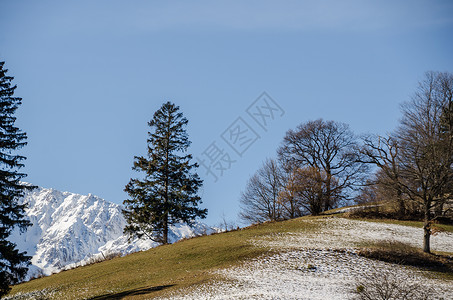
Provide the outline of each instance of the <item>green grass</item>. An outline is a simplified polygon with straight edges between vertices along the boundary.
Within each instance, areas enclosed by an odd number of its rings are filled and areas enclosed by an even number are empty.
[[[251,242],[255,239],[268,239],[278,234],[289,232],[312,232],[319,229],[322,223],[308,221],[317,218],[330,218],[339,216],[333,216],[305,217],[288,221],[268,223],[252,226],[241,230],[184,240],[171,245],[160,246],[156,248],[122,257],[62,272],[51,276],[33,280],[13,287],[11,295],[41,290],[54,291],[54,299],[147,299],[158,296],[168,295],[183,288],[190,288],[217,279],[213,272],[218,269],[240,264],[245,260],[263,255],[273,254],[270,248],[254,246]],[[418,257],[418,251],[404,247],[393,254],[396,245],[389,247],[385,245],[359,245],[363,249],[371,249],[370,256],[377,255],[377,259],[389,257],[388,262],[394,262],[402,256],[397,253],[410,253],[416,258],[424,259],[423,254]],[[395,224],[418,227],[423,227],[423,222],[377,219],[358,219],[360,220]],[[453,225],[438,225],[447,231],[453,232]],[[450,272],[442,272],[443,278],[452,279]]]
[[[258,237],[263,237],[284,232],[297,232],[313,230],[316,225],[304,221],[310,218],[301,218],[293,220],[263,224],[236,231],[184,240],[171,245],[165,245],[146,251],[58,273],[51,276],[33,280],[13,287],[11,295],[21,292],[25,293],[44,289],[56,291],[56,299],[146,299],[179,289],[203,283],[215,278],[211,271],[220,268],[238,264],[247,259],[270,253],[270,249],[253,246],[250,241]]]

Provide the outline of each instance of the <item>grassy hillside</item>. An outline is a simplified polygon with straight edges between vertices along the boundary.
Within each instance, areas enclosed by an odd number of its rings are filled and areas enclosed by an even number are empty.
[[[238,264],[246,259],[258,256],[265,253],[270,253],[271,250],[265,247],[257,247],[250,244],[250,240],[258,237],[271,236],[277,233],[288,232],[301,232],[314,230],[316,225],[306,221],[311,219],[307,217],[283,222],[269,223],[250,227],[246,229],[181,241],[171,245],[161,246],[150,250],[103,262],[62,272],[51,276],[33,280],[13,287],[11,295],[45,289],[57,299],[112,299],[126,297],[126,299],[142,299],[160,295],[167,292],[213,279],[213,275],[209,272],[217,268]]]
[[[275,241],[285,233],[291,233],[290,236],[314,236],[313,240],[328,227],[332,225],[331,218],[340,219],[330,216],[322,216],[317,218],[307,217],[280,222],[268,223],[249,227],[241,230],[184,240],[171,245],[161,246],[147,251],[141,252],[99,263],[62,272],[51,276],[33,280],[29,282],[14,286],[10,295],[33,292],[45,289],[45,294],[57,299],[146,299],[171,293],[175,291],[211,281],[217,279],[212,271],[231,266],[238,265],[247,260],[265,254],[271,255],[273,250],[262,243],[251,243],[257,240]],[[382,243],[375,245],[369,243],[359,246],[370,250],[364,252],[364,256],[391,262],[397,262],[400,256],[414,255],[415,259],[421,258],[431,265],[431,261],[417,252],[415,248],[404,248],[406,252],[399,251],[397,256],[393,255],[394,244],[387,245]],[[422,227],[422,222],[405,222],[389,220],[374,220],[375,222],[390,223],[412,227]],[[442,270],[444,279],[452,280],[453,276],[449,270],[446,275]],[[442,226],[445,231],[453,232],[453,226]],[[342,228],[338,228],[332,235],[338,235]],[[357,244],[349,244],[349,247],[357,247]],[[449,255],[453,253],[442,253]]]

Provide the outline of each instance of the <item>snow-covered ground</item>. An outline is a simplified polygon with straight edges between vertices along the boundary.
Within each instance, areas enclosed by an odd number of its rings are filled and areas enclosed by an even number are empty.
[[[312,231],[297,233],[285,233],[263,239],[252,241],[258,245],[264,245],[273,247],[277,249],[305,248],[314,249],[342,249],[351,248],[367,242],[392,241],[396,241],[411,245],[420,248],[422,247],[423,230],[420,228],[391,224],[361,221],[342,218],[329,217],[327,218],[307,220],[306,222],[317,224],[316,228]],[[453,234],[445,232],[431,237],[431,250],[438,251],[453,252]]]
[[[423,272],[411,267],[401,266],[368,259],[357,255],[354,247],[364,242],[377,241],[399,241],[420,247],[423,234],[421,229],[398,225],[359,221],[340,218],[325,218],[306,221],[316,223],[318,230],[311,232],[277,234],[265,239],[257,239],[251,242],[260,246],[265,245],[281,251],[277,254],[269,257],[262,257],[246,262],[240,266],[221,270],[216,273],[222,278],[216,282],[198,286],[172,294],[166,299],[320,299],[324,300],[337,299],[355,299],[355,288],[364,281],[369,280],[369,276],[391,275],[402,284],[416,285],[418,289],[431,289],[432,299],[453,299],[453,282],[430,278]],[[453,233],[440,233],[432,238],[432,250],[453,252]]]

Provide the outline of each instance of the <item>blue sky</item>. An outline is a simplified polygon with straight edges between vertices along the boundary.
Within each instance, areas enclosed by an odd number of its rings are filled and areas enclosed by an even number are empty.
[[[18,87],[16,95],[23,98],[23,104],[17,114],[19,127],[27,132],[29,145],[25,148],[27,180],[37,185],[84,194],[91,193],[120,204],[127,196],[122,190],[130,178],[139,175],[131,170],[134,155],[145,155],[147,123],[162,103],[169,100],[177,104],[189,121],[188,131],[192,144],[189,151],[198,158],[214,142],[235,161],[216,182],[200,168],[199,173],[205,181],[202,192],[203,206],[209,209],[207,224],[216,225],[224,218],[231,222],[237,222],[240,194],[249,178],[267,157],[275,157],[275,152],[287,130],[309,120],[320,118],[348,123],[355,133],[385,133],[394,129],[400,117],[399,104],[409,99],[426,70],[453,72],[453,3],[448,1],[271,1],[81,1],[1,1],[0,6],[0,60],[4,60]],[[240,156],[232,150],[221,136],[240,116],[260,137]],[[265,90],[285,113],[276,115],[263,130],[245,111]]]

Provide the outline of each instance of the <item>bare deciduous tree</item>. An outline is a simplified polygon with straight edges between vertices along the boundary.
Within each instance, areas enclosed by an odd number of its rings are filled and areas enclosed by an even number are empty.
[[[411,101],[406,103],[402,107],[403,117],[397,132],[397,136],[401,150],[401,158],[400,167],[402,176],[407,182],[404,186],[406,193],[414,200],[422,203],[424,214],[424,241],[423,248],[424,252],[430,252],[430,242],[432,214],[432,209],[445,202],[452,193],[453,174],[452,170],[453,158],[453,147],[452,122],[453,118],[452,107],[453,75],[448,73],[428,72]]]
[[[324,195],[318,195],[323,201],[321,212],[335,207],[337,202],[340,200],[348,198],[348,193],[356,184],[362,180],[362,176],[366,169],[365,165],[359,161],[359,154],[356,150],[357,144],[356,138],[349,128],[347,124],[331,121],[325,121],[319,119],[299,125],[296,130],[289,130],[283,140],[283,144],[278,151],[279,157],[285,164],[294,170],[300,168],[311,168],[311,170],[318,170],[325,189],[322,188]]]
[[[390,198],[395,200],[398,206],[398,211],[400,216],[406,215],[406,204],[403,192],[403,179],[401,176],[400,162],[401,158],[401,152],[396,138],[390,136],[386,137],[369,135],[363,138],[363,145],[360,150],[363,155],[363,162],[374,164],[380,169],[376,174],[375,179],[370,184],[379,185],[377,186],[385,187],[387,196],[391,196]]]
[[[283,213],[283,208],[281,203],[279,200],[279,195],[282,189],[282,176],[280,167],[276,161],[272,159],[267,159],[262,166],[249,180],[245,190],[242,194],[240,199],[241,207],[240,218],[245,221],[253,223],[268,221],[273,221],[282,219]]]
[[[319,215],[323,210],[325,203],[325,198],[327,194],[327,191],[330,187],[330,196],[334,199],[339,197],[334,193],[341,194],[342,190],[338,186],[338,181],[333,176],[328,182],[326,172],[312,167],[305,167],[292,170],[289,180],[286,182],[284,191],[281,194],[281,200],[286,212],[289,213],[288,217],[292,218],[301,216],[310,213],[313,215]],[[325,184],[327,182],[331,183],[329,187]]]
[[[283,176],[282,179],[283,187],[279,194],[279,200],[282,205],[283,209],[283,213],[285,217],[291,219],[303,216],[305,212],[301,208],[299,194],[298,196],[299,182],[299,178],[298,174],[297,169],[293,171],[290,170],[282,172]]]

